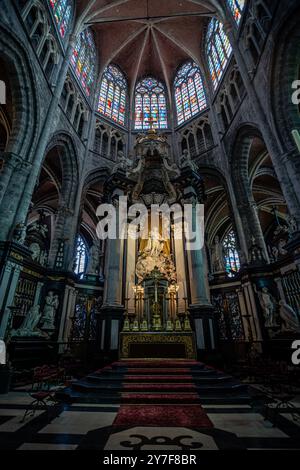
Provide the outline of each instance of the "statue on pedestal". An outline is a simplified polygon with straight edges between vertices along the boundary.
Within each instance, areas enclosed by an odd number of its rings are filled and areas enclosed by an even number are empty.
[[[118,171],[122,171],[126,173],[126,176],[132,168],[133,164],[133,162],[124,155],[123,151],[119,150],[117,154],[117,161],[113,167],[112,172],[112,174],[116,173]]]
[[[223,246],[218,236],[216,236],[214,242],[214,244],[211,251],[211,259],[212,269],[213,273],[224,272],[225,270],[224,255],[223,250]]]
[[[25,318],[21,326],[16,330],[11,330],[11,336],[26,337],[40,337],[45,335],[41,330],[37,328],[41,318],[40,305],[35,305],[29,309]]]
[[[13,241],[18,242],[16,243],[22,244],[25,242],[26,236],[26,232],[27,228],[25,224],[23,223],[18,223],[15,228],[13,234]]]
[[[189,152],[186,148],[183,152],[182,156],[180,157],[179,166],[180,164],[180,169],[189,168],[196,173],[198,170],[197,164],[193,161]]]
[[[94,241],[93,244],[90,249],[88,263],[86,273],[86,275],[98,275],[100,271],[100,248],[99,241]]]
[[[57,308],[58,310],[59,302],[58,295],[54,295],[53,291],[49,291],[45,301],[45,305],[42,318],[41,320],[42,324],[41,328],[47,330],[54,330],[55,328],[55,319]]]
[[[265,326],[266,328],[270,328],[277,327],[278,325],[276,319],[276,311],[277,303],[276,301],[269,291],[268,288],[264,287],[261,291],[258,291],[255,286],[254,290],[258,296],[261,307],[264,313],[265,321]]]
[[[282,332],[290,332],[299,333],[300,331],[300,319],[295,311],[284,301],[280,301],[279,304],[280,304],[280,308],[279,313],[281,318],[283,322],[282,327]]]

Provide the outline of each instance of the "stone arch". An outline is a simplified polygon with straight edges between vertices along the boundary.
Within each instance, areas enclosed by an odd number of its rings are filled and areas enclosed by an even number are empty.
[[[95,170],[93,170],[88,173],[84,181],[81,197],[81,206],[80,217],[78,223],[78,232],[82,233],[90,246],[94,239],[95,241],[97,221],[96,213],[97,207],[101,202],[102,198],[104,195],[104,184],[110,173],[106,167],[102,167]]]
[[[0,27],[0,58],[5,64],[9,77],[9,81],[8,85],[11,91],[11,95],[13,106],[11,131],[6,148],[6,152],[15,154],[17,156],[21,155],[24,159],[29,160],[29,155],[33,148],[37,136],[39,120],[37,88],[32,65],[27,52],[22,44],[10,30],[2,24]]]
[[[77,152],[72,138],[68,133],[56,132],[50,139],[46,149],[45,156],[47,156],[49,152],[55,148],[57,148],[62,171],[62,177],[61,192],[60,196],[61,200],[61,204],[63,204],[70,208],[74,207],[79,180],[79,165]]]
[[[273,62],[269,81],[270,85],[270,93],[268,99],[271,111],[271,118],[276,129],[278,137],[285,150],[298,157],[298,152],[291,133],[292,129],[299,129],[300,115],[300,107],[291,102],[293,93],[292,84],[295,80],[300,80],[300,33],[299,29],[300,15],[299,7],[298,10],[293,12],[289,11],[289,15],[280,26],[276,33],[273,52]],[[300,163],[298,169],[300,172]],[[296,166],[296,159],[294,161]]]

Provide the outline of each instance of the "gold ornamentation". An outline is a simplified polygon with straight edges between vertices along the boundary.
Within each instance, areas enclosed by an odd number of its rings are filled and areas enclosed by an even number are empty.
[[[185,353],[186,359],[195,359],[196,355],[194,337],[194,333],[170,334],[155,334],[151,333],[147,334],[121,333],[121,359],[128,359],[130,356],[130,344],[184,344],[185,348]]]

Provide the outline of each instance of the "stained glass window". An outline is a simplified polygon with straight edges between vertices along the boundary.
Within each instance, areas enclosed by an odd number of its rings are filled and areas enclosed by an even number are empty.
[[[71,0],[49,0],[50,6],[51,7],[56,24],[61,37],[64,38],[69,29],[71,20],[72,12],[72,4]]]
[[[231,10],[237,24],[239,24],[241,19],[243,10],[245,5],[245,0],[227,0],[228,5],[230,9]]]
[[[78,275],[82,277],[85,271],[87,263],[87,247],[82,237],[79,235],[77,238],[76,250],[75,257],[75,265],[74,272]]]
[[[87,29],[80,34],[77,39],[76,44],[71,57],[71,63],[77,77],[82,87],[88,96],[90,96],[92,87],[95,81],[96,75],[96,49],[92,33],[89,29]]]
[[[168,125],[167,122],[167,105],[165,93],[165,89],[162,83],[153,78],[149,77],[139,82],[135,91],[135,129],[142,130],[146,130],[151,128],[160,129],[166,129]]]
[[[122,125],[125,125],[125,116],[127,96],[127,82],[123,74],[117,66],[113,65],[109,65],[105,70],[102,79],[98,107],[98,111],[109,118]]]
[[[237,245],[235,233],[231,230],[224,239],[223,242],[224,253],[225,263],[226,270],[229,276],[229,277],[233,277],[240,269],[240,262],[239,255],[237,249]]]
[[[177,123],[180,125],[206,108],[207,104],[203,84],[201,73],[199,68],[195,62],[189,61],[182,66],[177,73],[174,81],[175,97],[175,101],[177,113]]]
[[[214,17],[210,22],[208,27],[206,39],[206,52],[208,60],[209,69],[213,83],[214,89],[216,89],[221,79],[229,59],[232,52],[232,48],[228,38],[224,31],[223,24]]]

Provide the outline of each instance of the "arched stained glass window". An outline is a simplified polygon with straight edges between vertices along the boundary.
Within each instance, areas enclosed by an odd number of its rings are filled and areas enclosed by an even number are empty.
[[[70,26],[71,19],[72,13],[72,0],[49,0],[50,6],[51,7],[56,24],[61,37],[64,38],[66,35]]]
[[[87,95],[90,96],[92,87],[95,81],[96,75],[96,49],[92,33],[88,28],[78,36],[76,44],[71,57],[71,63],[77,77],[82,87]]]
[[[239,24],[241,19],[243,10],[245,6],[245,0],[227,0],[228,5],[230,9],[231,10],[237,24]]]
[[[210,22],[208,27],[206,39],[206,52],[208,61],[209,69],[213,83],[214,89],[216,89],[220,81],[232,52],[232,48],[228,38],[224,31],[223,24],[214,17]]]
[[[165,93],[165,89],[162,83],[153,78],[149,77],[139,82],[135,91],[135,129],[140,130],[146,130],[151,128],[160,129],[167,129],[167,105]]]
[[[232,229],[223,240],[223,244],[225,263],[226,270],[229,276],[229,277],[233,277],[240,269],[240,262],[239,255],[237,249],[237,245],[235,233]]]
[[[75,257],[75,266],[74,270],[75,274],[80,275],[78,276],[83,276],[84,273],[86,269],[88,256],[87,255],[87,247],[82,237],[79,235],[77,238],[76,250]]]
[[[125,125],[125,116],[127,92],[127,82],[123,74],[117,66],[113,65],[109,65],[105,70],[102,79],[99,98],[98,111],[107,117],[122,125]]]
[[[177,123],[179,125],[193,117],[206,108],[207,104],[201,73],[199,68],[195,62],[189,61],[182,66],[177,73],[174,81],[175,97],[175,101],[177,113]]]

